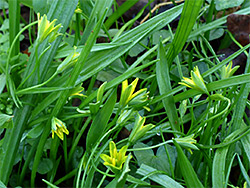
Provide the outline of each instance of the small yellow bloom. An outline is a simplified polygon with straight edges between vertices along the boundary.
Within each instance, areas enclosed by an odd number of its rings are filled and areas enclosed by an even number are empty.
[[[192,150],[190,149],[199,150],[194,144],[198,143],[197,142],[193,137],[194,137],[194,134],[192,134],[185,137],[181,138],[175,138],[176,142],[181,145],[181,146],[185,148],[192,154]]]
[[[74,96],[87,97],[87,96],[81,93],[85,90],[84,89],[81,85],[78,85],[78,86],[72,89],[70,93],[70,96]]]
[[[125,107],[128,103],[133,106],[139,105],[147,101],[148,97],[148,95],[147,88],[140,89],[140,90],[134,93],[136,87],[138,82],[139,78],[136,78],[129,86],[128,84],[128,80],[123,81],[122,84],[121,98],[119,103],[121,107]]]
[[[61,24],[58,24],[58,25],[54,27],[56,20],[55,18],[52,22],[48,21],[47,16],[45,15],[41,17],[40,18],[40,13],[37,14],[38,20],[38,41],[41,42],[47,38],[49,35],[49,42],[53,42],[59,34],[57,32],[61,26]]]
[[[54,138],[54,133],[56,133],[58,137],[59,137],[62,141],[64,137],[63,133],[67,134],[68,136],[69,132],[66,127],[66,124],[57,118],[55,117],[53,117],[51,123],[52,123],[51,127],[52,131],[52,138]]]
[[[74,47],[74,51],[69,54],[58,67],[57,69],[57,73],[61,73],[68,68],[72,67],[77,61],[80,54],[79,52],[76,52],[76,47]]]
[[[208,96],[209,94],[203,79],[201,75],[197,66],[196,66],[192,72],[191,70],[191,79],[189,78],[183,77],[183,81],[178,83],[181,84],[185,86],[190,88],[195,89],[202,92],[207,94]]]
[[[221,73],[221,79],[225,79],[231,77],[237,70],[240,66],[234,66],[236,67],[232,68],[232,60],[228,65],[224,65],[222,68]]]
[[[129,137],[129,143],[132,144],[134,143],[145,135],[147,131],[148,131],[155,127],[155,125],[151,124],[144,125],[144,124],[146,120],[146,118],[145,117],[141,117],[138,113],[137,115],[134,127]]]
[[[112,140],[109,144],[109,148],[110,156],[109,156],[105,154],[101,154],[100,156],[104,161],[104,165],[108,167],[113,171],[111,172],[117,173],[121,171],[122,167],[122,166],[126,160],[128,156],[125,155],[127,150],[128,146],[123,146],[119,152],[117,152],[117,149],[115,144]]]

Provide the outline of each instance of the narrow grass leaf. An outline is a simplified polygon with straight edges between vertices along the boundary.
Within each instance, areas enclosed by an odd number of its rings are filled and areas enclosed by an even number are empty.
[[[112,2],[112,0],[96,0],[90,16],[88,20],[87,24],[84,30],[80,44],[84,44],[87,40],[89,35],[94,28],[99,19],[100,20],[104,13],[106,9],[110,9]]]
[[[223,17],[204,25],[203,25],[195,30],[191,32],[190,36],[189,34],[189,39],[192,39],[202,34],[207,31],[215,29],[224,24],[227,22],[227,16],[229,15],[227,15]],[[250,13],[250,9],[248,8],[244,8],[246,9],[242,9],[238,11],[234,12],[234,14],[248,14]]]
[[[212,182],[213,188],[215,188],[219,187],[223,188],[227,187],[226,183],[225,172],[225,161],[229,147],[229,146],[226,147],[217,149],[215,154],[213,162],[212,175]]]
[[[5,87],[6,83],[6,78],[5,74],[1,74],[0,77],[0,94],[1,94]]]
[[[242,138],[241,141],[243,147],[248,159],[248,160],[250,164],[250,134],[248,134]],[[242,127],[247,127],[245,123],[242,121],[241,124]]]
[[[141,175],[145,177],[145,176],[149,178],[151,180],[159,184],[164,187],[173,188],[184,188],[183,186],[173,179],[166,175],[161,174],[161,171],[157,171],[157,170],[147,165],[143,164],[139,168],[136,173]]]
[[[177,158],[180,168],[181,172],[183,176],[187,187],[190,188],[196,187],[197,188],[202,188],[204,187],[198,178],[196,173],[193,168],[190,162],[184,153],[182,149],[179,145],[174,139],[173,141],[176,147],[178,155],[178,160]]]
[[[244,178],[245,178],[245,179],[247,183],[249,187],[250,185],[250,179],[248,173],[245,168],[241,160],[239,155],[237,155],[239,163],[240,168]]]
[[[180,20],[178,24],[177,30],[172,43],[167,53],[167,62],[169,66],[170,64],[171,66],[172,62],[176,56],[182,49],[195,23],[200,10],[202,3],[203,5],[203,0],[198,0],[200,1],[194,0],[187,0],[189,1],[185,1],[183,9]]]
[[[226,171],[226,161],[227,155],[229,148],[230,145],[227,145],[227,146],[220,148],[217,149],[213,160],[212,173],[212,184],[213,188],[222,187],[220,188],[225,188],[227,187],[226,180],[226,175],[225,177]],[[240,134],[242,133],[242,129],[238,129],[232,133],[225,138],[222,144],[225,144],[231,141]]]
[[[160,42],[158,50],[158,58],[161,60],[156,63],[156,74],[158,86],[161,95],[162,95],[172,90],[169,73],[169,68],[166,62],[167,62],[165,51],[162,43]],[[162,100],[162,102],[170,122],[172,129],[176,131],[180,131],[179,122],[179,120],[174,100],[173,95],[170,95]]]
[[[238,130],[236,129],[240,128],[241,124],[245,111],[246,106],[249,93],[250,85],[250,83],[245,83],[247,84],[242,84],[240,91],[237,97],[239,99],[236,105],[234,113],[234,120],[232,126],[233,130]],[[246,64],[246,68],[245,73],[250,73],[250,52],[249,50],[248,58]]]
[[[105,23],[106,28],[109,29],[116,20],[120,17],[128,10],[138,2],[140,0],[129,0],[125,1],[122,5],[118,7],[116,11],[109,17]]]
[[[99,139],[104,133],[105,129],[107,128],[107,124],[112,114],[113,110],[115,104],[117,99],[117,95],[116,90],[114,90],[101,110],[96,114],[95,118],[94,118],[87,136],[86,143],[86,151],[89,152],[90,152],[93,147]]]

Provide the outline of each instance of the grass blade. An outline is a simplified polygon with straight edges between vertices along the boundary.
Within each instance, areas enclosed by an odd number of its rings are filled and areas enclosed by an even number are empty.
[[[169,73],[169,69],[167,64],[166,63],[167,61],[165,51],[162,43],[159,44],[158,53],[158,58],[161,60],[156,63],[156,72],[158,87],[160,91],[161,96],[162,95],[172,90]],[[173,130],[178,131],[180,131],[178,116],[174,100],[173,95],[170,95],[162,100],[162,102],[170,122],[170,124]]]
[[[182,149],[179,145],[174,139],[173,141],[176,147],[178,154],[178,162],[180,165],[180,169],[185,181],[186,185],[188,188],[192,188],[194,187],[199,188],[197,187],[203,188],[203,186],[199,179],[198,179],[197,175],[194,170],[190,162],[184,153]]]
[[[182,49],[195,23],[200,10],[201,6],[203,3],[203,1],[202,0],[196,1],[198,0],[187,0],[189,1],[185,1],[182,14],[178,25],[177,30],[172,43],[167,53],[167,62],[169,66],[170,64],[171,66],[172,62],[176,56]]]
[[[160,174],[158,174],[162,172],[157,170],[151,167],[144,164],[142,164],[139,169],[135,172],[141,175],[145,177],[143,178],[147,177],[153,181],[163,186],[163,187],[174,188],[182,188],[184,187],[177,182],[168,176],[166,175]]]

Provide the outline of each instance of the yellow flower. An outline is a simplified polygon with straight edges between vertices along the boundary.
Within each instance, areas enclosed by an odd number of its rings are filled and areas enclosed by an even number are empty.
[[[70,53],[63,61],[58,67],[57,69],[57,73],[61,73],[68,68],[73,66],[77,61],[80,54],[79,52],[76,52],[76,48],[75,46],[73,52]]]
[[[70,92],[70,96],[74,96],[87,97],[86,95],[82,94],[82,93],[84,90],[83,86],[82,88],[81,85],[76,86],[78,87],[73,88]]]
[[[141,89],[138,91],[134,93],[136,86],[138,82],[139,78],[136,78],[129,86],[128,84],[128,80],[123,81],[122,84],[121,98],[119,103],[121,107],[125,107],[127,104],[131,102],[131,105],[138,105],[145,102],[147,100],[148,96],[147,88]]]
[[[121,171],[122,167],[122,166],[126,160],[128,156],[125,155],[127,150],[128,146],[123,146],[119,152],[117,152],[117,149],[115,144],[112,140],[110,143],[109,141],[109,148],[110,156],[109,156],[105,154],[101,154],[100,156],[104,161],[104,165],[108,167],[113,171],[111,172],[117,173]]]
[[[55,117],[53,117],[51,123],[52,123],[51,127],[52,131],[52,138],[54,138],[54,133],[56,133],[58,137],[59,137],[62,141],[64,137],[63,133],[67,134],[68,136],[69,132],[66,127],[66,124],[57,118]]]
[[[147,131],[151,130],[151,129],[156,126],[152,124],[150,124],[144,125],[144,124],[146,120],[146,118],[145,117],[141,117],[138,113],[137,115],[134,127],[129,137],[129,143],[132,144],[134,143],[145,135]]]
[[[234,66],[236,67],[232,68],[232,60],[228,65],[224,65],[222,68],[221,73],[221,79],[225,79],[231,77],[237,70],[240,66]]]
[[[185,148],[192,154],[192,150],[191,149],[199,150],[194,144],[198,143],[197,142],[193,137],[194,137],[194,134],[191,134],[191,135],[181,138],[175,138],[176,142],[181,145],[181,146]]]
[[[40,18],[40,13],[37,14],[38,20],[38,41],[41,42],[47,38],[50,34],[49,41],[49,42],[53,42],[59,34],[57,32],[61,26],[61,24],[58,24],[58,25],[54,27],[56,20],[55,18],[52,22],[48,21],[47,16],[45,15]]]
[[[189,78],[183,77],[183,81],[178,83],[181,84],[185,86],[190,88],[195,89],[202,92],[207,94],[208,96],[209,94],[203,79],[201,75],[197,66],[196,66],[192,72],[191,70],[191,79]]]

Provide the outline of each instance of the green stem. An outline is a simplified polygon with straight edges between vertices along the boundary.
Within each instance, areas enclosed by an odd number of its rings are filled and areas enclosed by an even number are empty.
[[[200,148],[203,149],[209,149],[220,148],[225,147],[234,143],[238,141],[245,136],[250,133],[250,131],[249,127],[244,128],[241,132],[243,133],[243,134],[235,139],[231,141],[224,143],[213,145],[202,145],[197,143],[196,145]]]
[[[18,87],[17,89],[22,87],[23,85],[30,77],[35,71],[38,65],[38,63],[36,63],[34,69],[32,71],[24,80]],[[39,57],[38,61],[39,63],[41,59],[45,53],[49,50],[51,46],[48,46],[42,53]],[[36,53],[37,53],[38,47],[40,45],[36,45],[35,52]]]
[[[159,144],[148,147],[141,148],[127,149],[127,151],[140,151],[152,149],[157,148],[161,146],[166,144],[173,143],[173,141],[172,140],[168,140],[168,141],[163,142]]]
[[[36,22],[31,23],[26,26],[21,30],[19,32],[14,39],[10,47],[10,49],[8,55],[6,65],[6,76],[8,75],[9,67],[10,62],[11,54],[15,46],[16,41],[19,40],[20,35],[27,29],[32,26],[38,23],[38,21],[34,21]]]
[[[17,91],[16,94],[19,94],[26,93],[26,92],[31,90],[37,88],[41,87],[45,85],[49,82],[54,78],[56,78],[54,77],[58,74],[57,73],[56,71],[48,80],[40,84],[27,88]]]
[[[100,188],[104,181],[106,177],[106,175],[104,175],[98,185],[97,188]],[[105,173],[108,173],[109,171],[109,169],[107,169]]]
[[[70,162],[71,161],[77,145],[79,143],[80,139],[82,136],[82,135],[87,127],[91,120],[91,117],[88,117],[88,118],[85,122],[77,136],[73,143],[71,148],[69,152],[68,159],[66,165],[67,166],[68,166]]]
[[[77,168],[71,171],[71,172],[67,174],[63,177],[59,179],[55,182],[53,183],[56,185],[57,185],[68,179],[72,177],[76,174],[78,169]]]
[[[100,173],[106,176],[110,177],[114,177],[117,175],[112,175],[107,173],[100,170],[96,167],[94,162],[93,161],[92,159],[91,162],[95,170]]]

